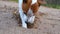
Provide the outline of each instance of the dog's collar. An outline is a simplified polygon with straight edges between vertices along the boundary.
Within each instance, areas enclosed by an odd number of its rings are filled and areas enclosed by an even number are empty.
[[[35,4],[37,1],[38,0],[32,0],[32,4]]]

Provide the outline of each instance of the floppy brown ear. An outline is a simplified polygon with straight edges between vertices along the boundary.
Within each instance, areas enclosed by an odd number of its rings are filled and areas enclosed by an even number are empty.
[[[36,1],[40,4],[46,4],[48,3],[44,0],[38,0]]]

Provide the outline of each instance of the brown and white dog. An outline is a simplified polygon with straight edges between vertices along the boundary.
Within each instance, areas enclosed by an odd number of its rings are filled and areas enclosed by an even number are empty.
[[[26,12],[26,15],[28,11],[30,8],[33,12],[35,14],[38,10],[41,4],[46,4],[45,0],[23,0],[22,8],[25,14]]]
[[[19,0],[19,11],[22,22],[22,26],[26,28],[27,28],[27,26],[26,22],[28,22],[33,23],[35,18],[35,14],[38,10],[41,4],[46,4],[45,0]]]

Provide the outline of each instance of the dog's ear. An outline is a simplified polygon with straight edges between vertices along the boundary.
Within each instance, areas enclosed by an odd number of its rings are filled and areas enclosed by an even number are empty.
[[[46,4],[48,3],[44,0],[38,0],[36,1],[40,4]]]

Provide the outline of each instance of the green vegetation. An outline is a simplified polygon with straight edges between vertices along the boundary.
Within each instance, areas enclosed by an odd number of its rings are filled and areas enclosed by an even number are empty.
[[[43,5],[45,6],[55,8],[60,9],[60,5],[55,4],[51,4],[50,3]],[[18,0],[10,0],[13,1],[18,2]]]
[[[18,0],[10,0],[13,1],[18,2]]]
[[[46,0],[47,4],[43,6],[47,6],[50,7],[60,9],[60,0]]]
[[[60,9],[60,5],[51,4],[47,4],[43,6],[45,6],[55,8]]]

